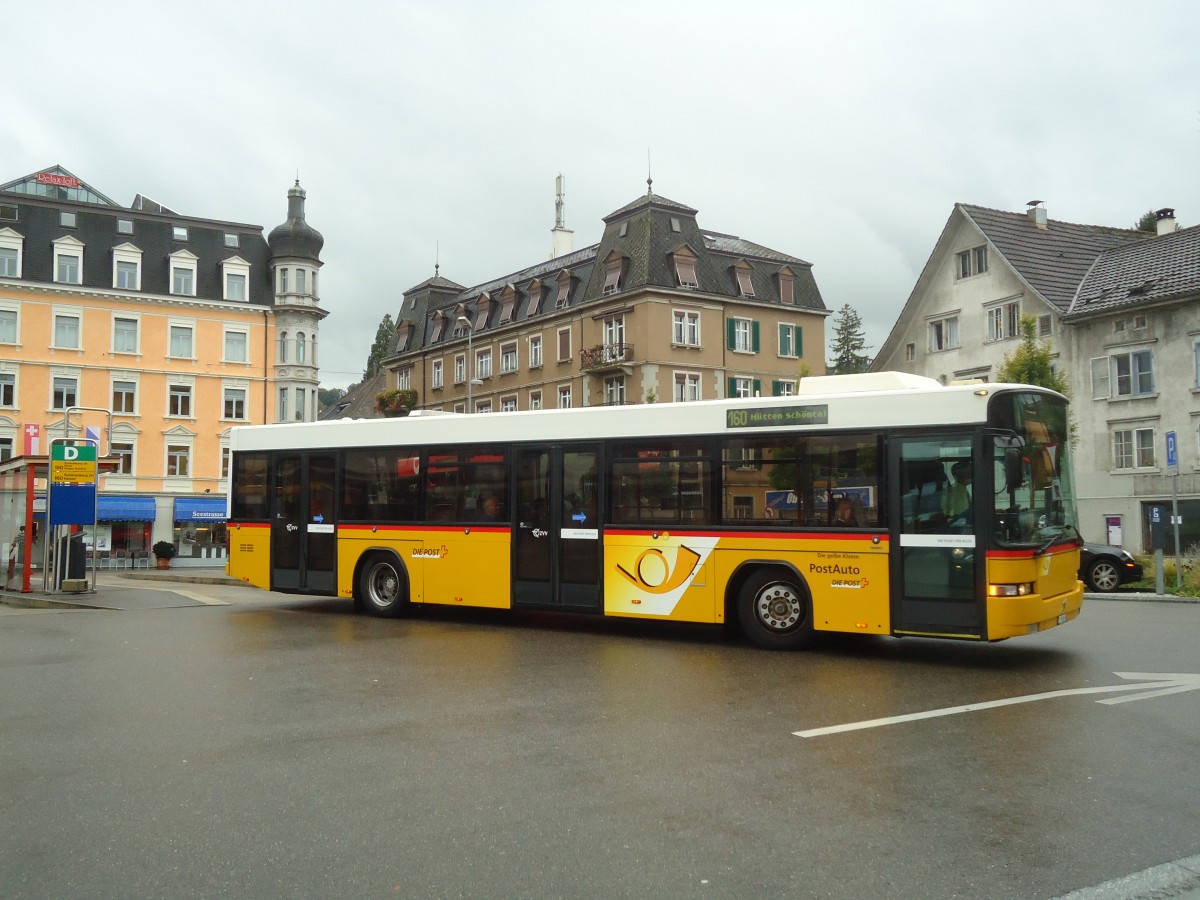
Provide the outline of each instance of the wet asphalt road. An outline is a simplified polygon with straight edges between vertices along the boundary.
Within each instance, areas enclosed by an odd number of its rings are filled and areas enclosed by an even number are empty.
[[[799,655],[763,653],[719,632],[550,616],[478,614],[455,610],[389,622],[354,615],[347,605],[221,586],[185,585],[176,592],[143,587],[134,609],[57,611],[0,609],[0,662],[5,696],[0,719],[0,895],[7,897],[308,897],[707,896],[1048,898],[1200,852],[1200,689],[1114,704],[1096,702],[1139,692],[1078,694],[810,738],[792,732],[1020,696],[1126,683],[1115,672],[1200,674],[1200,605],[1091,601],[1078,621],[1041,635],[990,646],[911,640],[841,638]]]

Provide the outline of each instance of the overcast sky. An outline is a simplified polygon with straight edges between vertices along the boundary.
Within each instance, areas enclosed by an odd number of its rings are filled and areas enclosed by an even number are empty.
[[[872,353],[884,341],[956,201],[1022,211],[1027,200],[1044,199],[1051,219],[1129,227],[1147,210],[1172,205],[1184,227],[1200,223],[1200,69],[1197,65],[1200,5],[1192,0],[1057,2],[703,2],[312,2],[108,2],[5,3],[3,67],[8,83],[0,125],[0,183],[58,163],[122,205],[140,192],[184,214],[274,227],[286,219],[286,192],[297,175],[307,192],[307,221],[323,233],[321,384],[343,388],[359,379],[381,317],[397,314],[403,291],[432,275],[439,252],[442,275],[468,286],[505,275],[549,257],[556,175],[566,176],[566,220],[578,248],[598,241],[604,216],[645,193],[648,150],[655,193],[698,209],[700,227],[730,233],[809,261],[829,310],[849,304],[861,314]]]

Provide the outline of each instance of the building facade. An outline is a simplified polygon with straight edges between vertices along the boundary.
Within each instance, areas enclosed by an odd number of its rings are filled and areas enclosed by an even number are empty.
[[[1035,317],[1040,338],[1052,348],[1056,366],[1071,386],[1080,528],[1087,540],[1119,545],[1136,552],[1150,549],[1150,510],[1170,507],[1172,489],[1166,465],[1166,434],[1175,432],[1179,456],[1178,496],[1183,513],[1182,547],[1200,540],[1200,304],[1200,228],[1178,229],[1172,209],[1159,210],[1158,233],[1054,221],[1036,201],[1022,214],[957,203],[905,305],[871,370],[900,370],[951,381],[969,379],[990,380],[1019,343],[1021,317]]]
[[[318,275],[323,238],[304,221],[304,193],[298,183],[288,192],[288,220],[265,237],[261,226],[184,216],[139,194],[128,208],[120,205],[58,165],[0,186],[0,458],[46,455],[51,439],[95,436],[115,471],[100,476],[98,522],[94,537],[100,550],[128,561],[160,539],[175,542],[182,562],[223,557],[229,431],[235,424],[316,419],[318,325],[326,313],[319,304]]]
[[[508,410],[686,401],[724,397],[793,393],[802,375],[824,373],[824,319],[828,315],[808,262],[737,237],[701,229],[694,209],[650,192],[606,217],[600,242],[580,250],[568,250],[560,203],[554,233],[555,257],[474,287],[464,287],[438,274],[406,292],[398,315],[395,353],[385,362],[388,386],[414,391],[419,408],[480,413]]]

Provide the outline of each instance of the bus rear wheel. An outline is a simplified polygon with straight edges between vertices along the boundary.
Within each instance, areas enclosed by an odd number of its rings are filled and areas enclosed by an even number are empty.
[[[810,644],[814,636],[810,599],[805,588],[798,583],[796,576],[776,570],[766,569],[751,576],[742,587],[738,597],[738,617],[743,633],[753,643],[762,648],[776,650],[802,648]]]
[[[407,607],[407,589],[405,577],[400,565],[393,555],[377,554],[370,557],[360,570],[356,590],[355,599],[366,612],[379,617],[393,618],[402,614]]]

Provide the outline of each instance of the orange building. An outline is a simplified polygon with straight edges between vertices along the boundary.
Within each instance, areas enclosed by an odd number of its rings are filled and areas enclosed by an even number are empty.
[[[288,191],[288,220],[265,236],[261,226],[184,216],[140,194],[125,208],[57,165],[0,186],[0,458],[44,455],[52,438],[97,436],[101,452],[115,458],[115,472],[100,476],[96,540],[111,562],[142,556],[156,540],[173,541],[182,563],[223,557],[229,430],[235,425],[316,419],[318,378],[318,325],[326,314],[319,304],[320,235],[304,221],[304,193],[298,183]]]

